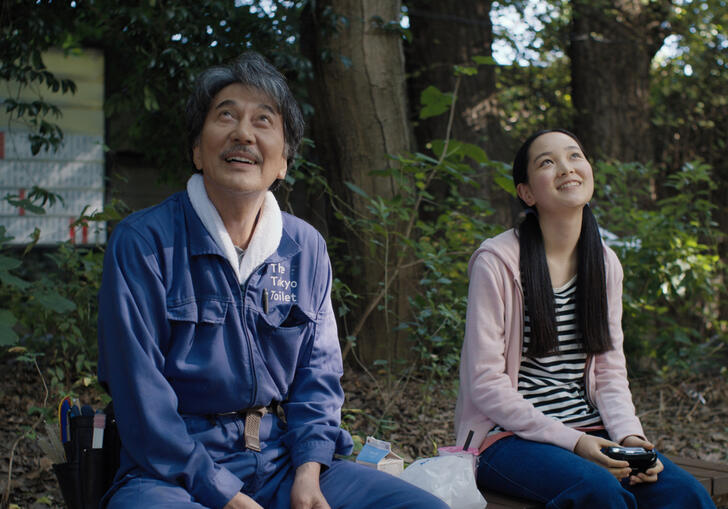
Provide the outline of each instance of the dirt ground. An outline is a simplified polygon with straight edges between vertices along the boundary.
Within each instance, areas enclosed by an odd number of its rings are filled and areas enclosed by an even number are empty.
[[[392,442],[395,450],[409,462],[419,457],[436,455],[436,447],[453,444],[452,418],[457,387],[455,379],[435,382],[413,377],[394,379],[383,373],[358,373],[351,370],[342,379],[347,398],[342,417],[344,426],[351,431],[357,441],[364,441],[368,434]],[[638,379],[631,381],[635,404],[648,436],[661,451],[695,458],[728,463],[728,380],[724,377],[704,377],[694,376],[661,381]],[[44,388],[34,367],[7,359],[0,363],[3,374],[0,386],[0,496],[7,496],[11,508],[38,509],[64,507],[51,466],[51,460],[44,455],[34,438],[25,436],[38,417],[32,410],[43,405]],[[77,390],[83,403],[99,406],[98,393],[88,389]],[[51,395],[46,407],[54,408],[59,395]],[[728,501],[720,500],[721,508],[728,507]],[[8,472],[12,473],[12,480],[8,491]],[[9,464],[12,450],[12,470]]]

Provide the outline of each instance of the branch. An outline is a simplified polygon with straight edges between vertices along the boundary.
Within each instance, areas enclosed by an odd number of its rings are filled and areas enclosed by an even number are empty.
[[[351,334],[356,338],[373,311],[387,292],[389,287],[404,266],[404,261],[407,254],[408,250],[405,246],[389,279],[385,279],[385,284],[382,290],[374,297],[365,310]],[[447,150],[449,145],[454,119],[455,109],[458,91],[462,75],[458,75],[456,79],[453,95],[453,99],[451,104],[443,149],[437,163],[436,168],[443,162],[447,154]],[[418,194],[407,226],[403,235],[403,239],[409,239],[418,215],[418,211],[423,199],[425,191],[433,179],[437,172],[434,170],[429,174],[424,187]],[[342,352],[342,358],[345,360],[351,348],[352,342],[348,342]]]

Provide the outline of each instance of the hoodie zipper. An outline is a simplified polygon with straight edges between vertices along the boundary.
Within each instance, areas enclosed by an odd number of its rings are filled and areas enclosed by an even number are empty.
[[[593,360],[593,354],[588,354],[587,361],[585,365],[584,382],[585,390],[585,397],[587,401],[593,408],[597,409],[596,405],[592,399],[590,393],[590,376],[589,376],[591,364]]]
[[[521,286],[520,281],[514,274],[513,277],[514,283],[520,294],[522,304],[521,321],[521,332],[519,340],[518,359],[518,370],[520,374],[520,366],[522,361],[525,329],[525,321],[524,317],[525,309],[525,299],[523,290]],[[518,390],[518,383],[516,386],[516,390]],[[505,267],[508,267],[507,263]]]

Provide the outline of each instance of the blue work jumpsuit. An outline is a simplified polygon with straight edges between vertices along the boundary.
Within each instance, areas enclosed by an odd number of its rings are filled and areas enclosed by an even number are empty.
[[[121,467],[104,503],[112,507],[222,507],[240,490],[265,507],[288,508],[295,467],[312,460],[324,465],[320,488],[332,507],[447,507],[435,498],[391,476],[345,461],[333,460],[334,454],[349,454],[352,448],[351,436],[339,427],[343,393],[340,383],[342,361],[330,293],[332,277],[325,241],[310,225],[284,212],[282,238],[276,251],[240,286],[229,263],[202,223],[184,191],[153,207],[130,215],[115,228],[107,247],[99,299],[99,380],[110,388],[122,442]],[[244,448],[244,417],[222,414],[280,401],[286,421],[271,412],[263,417],[260,428],[261,453]]]

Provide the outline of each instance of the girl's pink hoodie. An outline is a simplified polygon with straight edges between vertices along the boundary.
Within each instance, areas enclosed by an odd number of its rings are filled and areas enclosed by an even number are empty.
[[[487,432],[497,424],[524,439],[554,444],[572,451],[583,433],[543,414],[517,392],[517,383],[522,351],[523,327],[523,299],[519,267],[519,243],[514,230],[509,230],[493,238],[485,240],[471,257],[468,270],[470,279],[465,337],[461,355],[459,391],[455,415],[457,445],[463,445],[470,430],[474,431],[472,445],[478,445],[481,452],[497,439],[497,435],[486,438]],[[629,435],[644,437],[643,429],[636,415],[628,385],[621,324],[622,308],[622,268],[614,252],[605,245],[604,251],[610,334],[615,349],[587,358],[586,377],[587,397],[599,411],[604,425],[612,441],[619,442]]]

